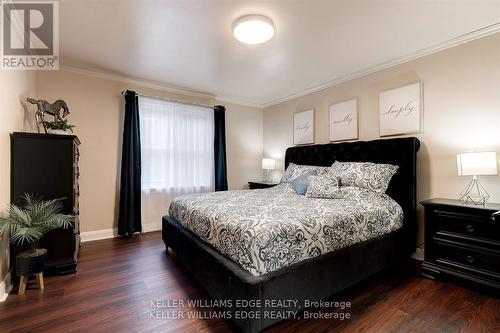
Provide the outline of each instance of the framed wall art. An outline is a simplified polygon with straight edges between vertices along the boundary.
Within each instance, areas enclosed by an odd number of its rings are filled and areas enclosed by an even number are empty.
[[[293,120],[293,141],[295,145],[310,144],[314,143],[314,109],[295,113]]]
[[[379,104],[380,136],[388,136],[401,134],[418,133],[422,132],[423,126],[422,84],[420,82],[394,89],[385,91],[380,93]]]
[[[330,105],[329,110],[329,141],[334,141],[353,140],[358,139],[358,103],[357,99],[350,100]]]

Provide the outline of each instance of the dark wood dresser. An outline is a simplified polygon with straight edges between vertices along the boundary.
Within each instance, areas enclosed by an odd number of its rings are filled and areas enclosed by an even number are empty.
[[[500,288],[500,204],[472,205],[463,203],[457,200],[441,199],[434,199],[421,202],[425,209],[425,259],[421,266],[423,275],[431,278],[444,277],[458,278],[463,281],[498,292]]]
[[[65,274],[77,272],[77,258],[80,242],[78,217],[79,213],[79,148],[80,142],[77,136],[28,133],[12,133],[11,138],[11,202],[20,205],[24,204],[21,196],[25,193],[31,193],[39,195],[44,199],[64,198],[63,203],[63,213],[77,215],[77,220],[73,228],[65,230],[61,229],[52,230],[40,240],[39,247],[48,249],[48,257],[45,274]],[[13,249],[12,254],[16,253],[21,249]]]
[[[249,189],[253,190],[254,189],[263,189],[272,187],[277,185],[279,183],[275,182],[257,181],[250,181],[249,183],[248,181],[249,187]]]

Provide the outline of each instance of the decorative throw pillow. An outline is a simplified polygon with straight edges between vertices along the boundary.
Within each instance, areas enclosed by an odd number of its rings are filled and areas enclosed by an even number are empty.
[[[380,164],[369,162],[342,162],[336,161],[331,168],[330,175],[340,178],[340,184],[343,186],[354,186],[369,189],[381,194],[387,190],[391,179],[398,169],[399,166],[388,164]]]
[[[316,171],[318,175],[327,175],[330,169],[330,167],[326,167],[306,165],[298,165],[290,162],[282,178],[281,179],[280,183],[287,183],[309,171],[314,170]]]
[[[339,199],[343,198],[342,193],[339,186],[339,180],[326,175],[327,176],[313,176],[309,177],[309,185],[306,192],[306,197],[315,198],[335,199]]]
[[[290,183],[293,188],[296,192],[296,193],[300,195],[304,195],[306,193],[309,183],[309,178],[312,176],[316,176],[318,171],[314,170],[310,170],[298,177],[290,181]]]

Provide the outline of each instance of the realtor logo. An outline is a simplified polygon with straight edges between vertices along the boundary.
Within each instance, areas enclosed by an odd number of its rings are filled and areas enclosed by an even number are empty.
[[[1,1],[2,50],[1,57],[1,69],[26,70],[57,70],[59,66],[58,2],[54,1]]]

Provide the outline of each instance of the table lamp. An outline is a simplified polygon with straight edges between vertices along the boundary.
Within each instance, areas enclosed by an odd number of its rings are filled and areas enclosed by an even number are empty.
[[[267,158],[263,158],[262,161],[262,169],[265,170],[266,170],[264,180],[266,182],[271,182],[272,180],[271,174],[271,170],[274,170],[276,167],[276,161],[273,159]]]
[[[472,176],[472,179],[468,186],[460,193],[460,200],[465,203],[470,203],[483,206],[490,196],[486,191],[477,178],[477,176],[490,175],[497,175],[497,165],[496,152],[474,152],[472,153],[467,153],[457,154],[457,167],[459,176]]]

